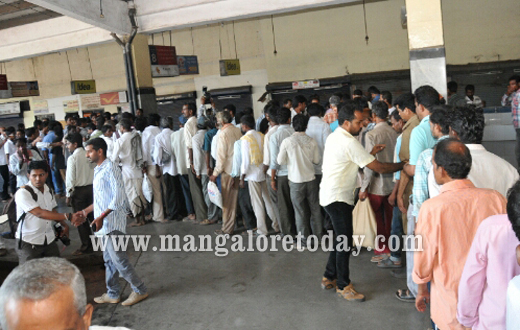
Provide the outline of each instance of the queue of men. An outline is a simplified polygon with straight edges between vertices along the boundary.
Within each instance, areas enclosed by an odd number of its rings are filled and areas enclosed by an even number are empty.
[[[485,122],[482,110],[474,105],[449,106],[432,86],[421,86],[412,93],[405,93],[392,100],[392,94],[373,87],[369,89],[371,102],[356,90],[352,100],[345,94],[331,96],[327,108],[298,94],[292,102],[269,101],[261,117],[255,120],[250,109],[239,111],[231,104],[219,109],[196,108],[194,103],[184,104],[179,129],[174,128],[171,119],[152,114],[147,118],[125,114],[119,122],[101,123],[84,135],[71,123],[64,133],[59,125],[51,122],[52,137],[38,138],[36,128],[27,130],[29,142],[22,136],[16,140],[16,151],[8,151],[19,161],[10,172],[20,180],[15,197],[18,216],[25,215],[15,235],[20,264],[43,257],[59,256],[52,221],[62,226],[59,237],[68,235],[68,221],[78,228],[83,245],[75,254],[90,253],[89,235],[109,236],[126,233],[126,216],[135,219],[133,226],[143,226],[148,221],[164,222],[180,220],[198,225],[220,225],[215,234],[222,234],[302,236],[300,249],[308,248],[310,234],[319,238],[328,230],[333,230],[336,242],[327,262],[321,283],[322,289],[333,290],[348,301],[364,302],[365,296],[354,289],[349,266],[350,250],[336,250],[340,234],[348,237],[348,246],[353,246],[353,222],[353,211],[358,201],[368,201],[375,215],[378,236],[383,237],[371,260],[379,269],[393,269],[391,275],[407,279],[407,288],[396,291],[396,298],[403,302],[412,302],[421,313],[430,302],[432,323],[438,329],[461,329],[468,326],[477,329],[506,328],[506,302],[518,311],[519,299],[506,293],[520,291],[517,277],[520,273],[516,253],[520,253],[520,187],[518,171],[506,161],[486,150],[482,145]],[[122,305],[132,305],[148,297],[146,287],[129,262],[126,254],[109,247],[105,252],[107,293],[95,299],[96,303],[118,303],[120,299],[119,275],[131,284],[133,293]],[[65,194],[74,211],[70,214],[55,213],[56,199]],[[405,263],[401,251],[390,251],[392,235],[405,235]],[[210,181],[218,185],[222,198],[221,208],[212,202],[207,188]],[[45,185],[50,172],[55,194]],[[63,174],[59,172],[61,155],[67,161]],[[33,157],[39,147],[45,151],[41,160]],[[419,252],[416,236],[420,236],[422,244]],[[64,140],[68,154],[60,150]],[[241,216],[244,230],[236,223]],[[60,187],[59,176],[66,182]]]

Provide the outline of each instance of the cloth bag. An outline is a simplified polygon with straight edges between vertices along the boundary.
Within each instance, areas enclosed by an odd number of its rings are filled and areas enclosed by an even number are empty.
[[[152,184],[151,184],[150,180],[147,175],[144,175],[142,186],[142,188],[143,194],[146,200],[150,203],[152,202],[153,192]]]
[[[209,197],[211,202],[216,205],[220,208],[222,209],[222,196],[217,186],[214,182],[210,181],[207,188]]]
[[[375,245],[375,241],[377,234],[377,225],[375,215],[373,211],[368,198],[363,201],[359,200],[353,211],[353,235],[364,235],[364,239],[361,244],[363,248],[364,247],[374,249]],[[355,244],[357,240],[353,240],[353,244]],[[360,237],[358,240],[361,241]]]

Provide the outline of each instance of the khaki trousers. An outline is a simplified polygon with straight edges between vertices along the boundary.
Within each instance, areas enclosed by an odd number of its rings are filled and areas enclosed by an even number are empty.
[[[238,179],[232,177],[226,173],[221,173],[222,199],[223,206],[222,213],[222,231],[226,234],[232,234],[234,230],[236,222],[236,213],[238,193],[238,184],[235,184]]]
[[[255,215],[257,219],[257,230],[259,234],[266,235],[268,234],[268,230],[266,222],[266,211],[272,221],[272,226],[274,230],[278,232],[279,230],[277,215],[276,214],[268,192],[266,181],[258,182],[248,181],[251,200],[252,205]]]
[[[157,171],[157,166],[153,165],[149,165],[151,166],[147,166],[147,175],[152,185],[153,192],[152,209],[153,215],[152,219],[157,222],[164,221],[164,214],[162,198],[161,187],[161,178],[156,178],[156,174],[161,173]]]

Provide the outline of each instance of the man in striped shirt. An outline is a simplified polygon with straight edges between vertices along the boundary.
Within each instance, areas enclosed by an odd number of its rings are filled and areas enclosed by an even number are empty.
[[[85,215],[93,211],[95,219],[92,223],[95,234],[99,239],[105,240],[106,244],[103,254],[106,270],[106,277],[107,293],[93,299],[98,304],[106,303],[117,304],[120,300],[121,288],[118,281],[120,276],[130,283],[133,291],[127,300],[122,303],[123,306],[130,306],[148,298],[146,286],[136,273],[125,251],[113,247],[118,235],[124,235],[126,231],[126,211],[128,204],[121,172],[116,165],[106,158],[107,144],[102,138],[96,138],[88,141],[85,148],[87,158],[97,165],[94,170],[93,188],[94,192],[94,203],[85,209],[76,213],[77,217],[81,214]],[[73,223],[77,226],[81,221]]]

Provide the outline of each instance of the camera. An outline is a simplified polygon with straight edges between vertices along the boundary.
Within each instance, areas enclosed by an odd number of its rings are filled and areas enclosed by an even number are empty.
[[[203,92],[203,96],[205,99],[204,105],[209,104],[211,105],[211,95],[208,91],[208,90],[207,86],[203,86],[202,91]]]
[[[57,237],[65,246],[69,246],[71,242],[70,240],[71,239],[66,236],[61,236],[59,235],[63,232],[63,228],[61,224],[60,223],[56,223],[54,226],[54,228],[56,232]]]

